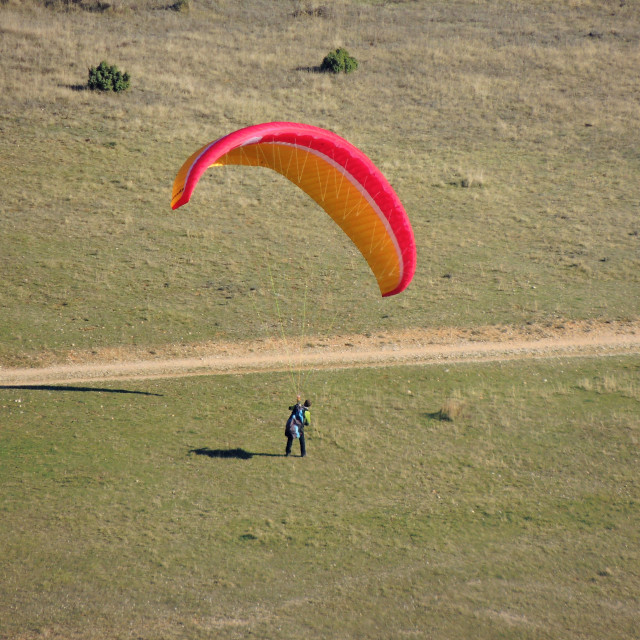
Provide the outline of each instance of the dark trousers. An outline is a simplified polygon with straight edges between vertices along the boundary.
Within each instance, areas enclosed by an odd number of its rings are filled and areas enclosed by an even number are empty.
[[[304,432],[301,432],[299,440],[300,442],[300,447],[301,457],[304,457],[306,454],[306,450]],[[286,455],[290,455],[294,438],[291,436],[287,436]]]

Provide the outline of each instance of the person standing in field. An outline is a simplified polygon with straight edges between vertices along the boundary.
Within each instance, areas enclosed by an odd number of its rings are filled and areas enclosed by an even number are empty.
[[[311,402],[307,399],[302,406],[300,403],[300,396],[295,405],[289,407],[291,413],[286,425],[285,434],[287,438],[287,442],[285,455],[290,456],[294,438],[298,438],[300,442],[300,451],[301,457],[306,457],[306,445],[304,432],[304,428],[310,424],[310,410]]]

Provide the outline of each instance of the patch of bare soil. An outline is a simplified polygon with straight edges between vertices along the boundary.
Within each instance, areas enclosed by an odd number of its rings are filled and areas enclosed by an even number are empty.
[[[90,352],[70,351],[63,363],[37,368],[0,368],[0,385],[44,385],[113,380],[280,371],[292,369],[299,370],[476,361],[497,361],[511,359],[612,355],[617,354],[640,353],[640,321],[620,322],[583,321],[579,322],[560,322],[550,325],[529,325],[524,327],[494,326],[469,329],[415,329],[399,332],[317,338],[308,337],[303,341],[264,340],[252,342],[174,345],[148,350],[124,348],[94,350]]]

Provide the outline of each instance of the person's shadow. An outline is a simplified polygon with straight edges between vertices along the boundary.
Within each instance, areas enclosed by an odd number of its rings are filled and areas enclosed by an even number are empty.
[[[189,450],[189,454],[193,454],[207,456],[211,458],[229,458],[245,460],[250,459],[255,456],[272,457],[285,457],[284,454],[266,453],[257,453],[247,451],[241,448],[229,449],[212,449],[208,447],[203,447]]]

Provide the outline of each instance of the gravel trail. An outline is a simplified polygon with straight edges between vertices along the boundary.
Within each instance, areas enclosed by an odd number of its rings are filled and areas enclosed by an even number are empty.
[[[418,364],[425,365],[447,362],[483,362],[533,358],[550,358],[588,356],[592,357],[640,353],[640,322],[559,322],[551,326],[501,327],[483,327],[475,329],[423,329],[371,335],[355,335],[326,338],[305,338],[304,344],[274,340],[238,343],[210,343],[194,345],[172,345],[159,349],[105,349],[88,352],[71,351],[64,356],[64,361],[31,368],[0,368],[0,386],[75,384],[116,380],[281,371]]]

